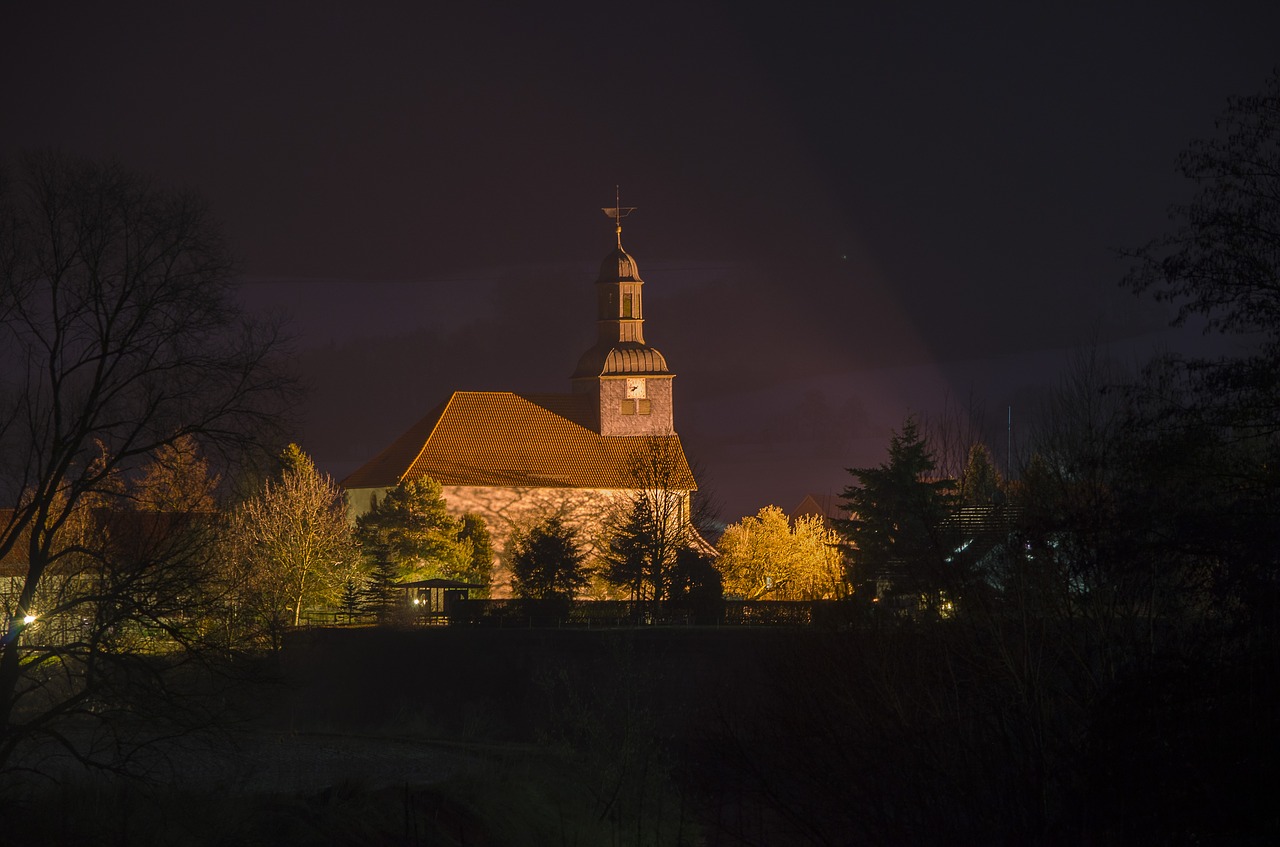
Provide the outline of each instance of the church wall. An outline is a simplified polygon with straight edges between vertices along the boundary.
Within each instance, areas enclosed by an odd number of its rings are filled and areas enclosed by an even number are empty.
[[[496,559],[491,595],[496,598],[508,597],[512,594],[510,560],[512,535],[515,530],[525,530],[550,517],[558,515],[579,531],[579,543],[590,560],[604,545],[605,529],[620,503],[630,502],[631,492],[623,490],[521,487],[444,486],[444,496],[451,514],[460,515],[465,512],[474,512],[484,517],[493,539]]]
[[[590,560],[605,545],[605,531],[611,517],[621,504],[630,503],[633,491],[620,489],[594,489],[444,485],[441,490],[449,513],[457,518],[470,511],[483,517],[491,535],[495,553],[495,565],[490,595],[496,599],[509,598],[512,594],[509,560],[513,530],[527,529],[547,518],[558,515],[579,531],[579,541]],[[385,488],[348,489],[348,512],[350,521],[369,510],[373,495],[382,498],[389,489]]]

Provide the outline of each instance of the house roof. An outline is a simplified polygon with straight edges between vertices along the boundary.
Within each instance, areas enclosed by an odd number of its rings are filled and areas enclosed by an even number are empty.
[[[109,556],[114,567],[124,564],[147,567],[159,556],[170,556],[179,533],[209,529],[216,521],[216,512],[157,512],[95,506],[91,511],[95,554]],[[31,526],[20,529],[18,541],[0,560],[0,577],[25,577],[29,570],[29,546]],[[77,572],[85,566],[83,561],[60,553],[52,566],[51,573]],[[0,529],[4,528],[13,520],[14,509],[0,509]]]
[[[411,427],[390,446],[342,481],[347,489],[392,487],[405,478],[428,476],[445,485],[626,489],[636,487],[629,469],[633,458],[652,448],[647,437],[602,436],[590,428],[593,398],[584,394],[520,395],[508,392],[455,392],[449,399]],[[655,437],[673,444],[679,461],[670,486],[674,490],[692,490],[697,487],[677,435]]]
[[[819,516],[828,521],[849,519],[850,512],[842,497],[828,494],[807,494],[802,500],[792,511],[790,516],[793,520],[803,516]]]

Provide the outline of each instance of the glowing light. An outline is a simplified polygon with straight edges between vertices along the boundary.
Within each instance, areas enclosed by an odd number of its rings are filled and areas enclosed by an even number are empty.
[[[23,619],[23,624],[28,626],[34,623],[37,619],[37,615],[28,613],[30,614],[25,615]]]

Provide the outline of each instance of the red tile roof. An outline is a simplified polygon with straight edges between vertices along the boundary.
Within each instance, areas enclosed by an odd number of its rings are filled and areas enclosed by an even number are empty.
[[[383,451],[342,481],[347,489],[391,487],[404,478],[427,475],[444,485],[626,489],[635,486],[628,471],[631,458],[646,449],[649,439],[639,437],[602,436],[590,428],[592,398],[585,394],[519,395],[508,392],[455,392],[450,399],[423,418]],[[674,442],[679,458],[674,489],[691,490],[697,487],[677,435],[660,437]]]

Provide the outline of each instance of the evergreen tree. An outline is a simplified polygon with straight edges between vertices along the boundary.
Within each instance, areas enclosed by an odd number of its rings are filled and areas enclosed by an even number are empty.
[[[528,530],[514,535],[511,565],[515,596],[532,599],[570,601],[587,585],[588,576],[584,568],[585,555],[579,545],[576,531],[558,516],[552,516]]]
[[[982,443],[974,443],[970,449],[959,487],[960,504],[968,506],[990,505],[1001,499],[1003,483],[993,462],[988,448]]]
[[[722,576],[712,558],[688,546],[678,553],[671,577],[670,598],[673,604],[691,614],[696,622],[702,624],[716,623],[721,609],[724,593]]]
[[[628,587],[634,600],[651,605],[655,614],[659,604],[668,597],[673,566],[680,551],[690,546],[695,533],[690,516],[690,497],[678,486],[687,484],[687,467],[679,446],[668,439],[650,438],[631,457],[628,463],[628,474],[633,490],[631,498],[623,503],[615,514],[605,556],[605,579],[613,584]]]
[[[471,549],[470,566],[465,575],[465,581],[483,587],[476,591],[476,596],[488,597],[488,588],[492,580],[494,553],[491,536],[486,523],[480,515],[468,512],[462,515],[458,537],[460,541],[469,542]]]
[[[477,543],[487,542],[478,529],[484,522],[477,516],[472,516],[470,522],[456,520],[448,514],[440,483],[427,477],[402,480],[381,499],[374,501],[370,511],[356,518],[356,535],[365,549],[385,551],[404,579],[445,578],[487,584],[488,576],[477,563]]]
[[[354,572],[345,581],[339,603],[339,608],[347,623],[353,623],[361,613],[364,594],[364,588],[365,580]]]
[[[396,607],[403,602],[402,589],[397,587],[401,577],[400,568],[392,561],[385,548],[373,551],[374,566],[362,593],[360,605],[361,611],[374,616],[379,623],[385,623],[390,620]]]
[[[650,598],[649,575],[651,570],[647,540],[650,534],[649,523],[649,512],[643,501],[637,499],[631,505],[631,509],[625,520],[610,533],[603,559],[605,567],[602,575],[607,582],[628,589],[632,601],[644,601]]]
[[[936,462],[913,417],[907,419],[901,431],[891,435],[888,461],[880,466],[848,469],[858,482],[843,489],[842,496],[853,517],[837,524],[849,544],[851,566],[848,580],[857,587],[889,583],[894,594],[933,598],[943,585],[949,551],[944,538],[944,523],[954,502],[954,481],[935,479]]]

